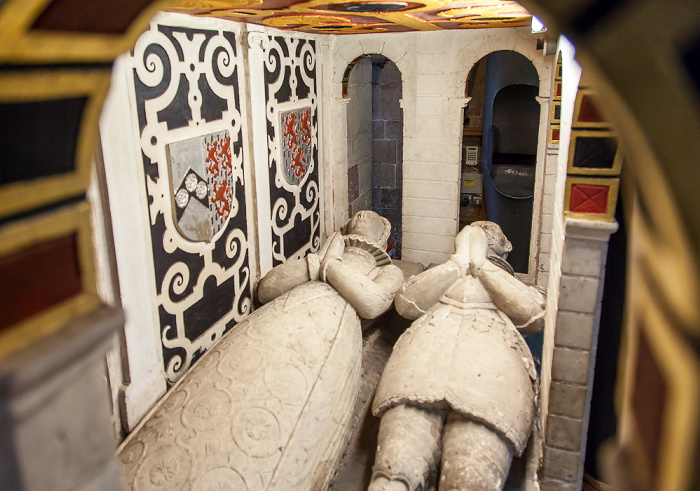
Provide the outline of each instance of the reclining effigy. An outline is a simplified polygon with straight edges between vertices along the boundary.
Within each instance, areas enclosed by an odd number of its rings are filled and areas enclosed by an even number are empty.
[[[324,489],[332,476],[346,443],[350,428],[349,422],[358,392],[362,353],[360,318],[375,318],[391,307],[395,293],[403,282],[403,272],[391,263],[384,246],[389,233],[389,222],[372,211],[362,211],[355,215],[342,230],[329,238],[319,252],[302,259],[289,261],[271,270],[259,283],[258,298],[264,305],[239,324],[193,366],[122,445],[119,454],[129,489],[233,489],[237,490]]]
[[[373,403],[373,413],[382,417],[370,491],[408,491],[433,489],[439,475],[439,490],[500,490],[505,484],[513,456],[522,456],[531,431],[536,404],[536,371],[531,352],[521,334],[530,334],[542,330],[546,299],[540,290],[519,281],[504,260],[512,246],[494,222],[475,222],[457,235],[455,253],[450,260],[407,280],[396,296],[396,309],[403,317],[416,320],[397,342],[381,377]]]

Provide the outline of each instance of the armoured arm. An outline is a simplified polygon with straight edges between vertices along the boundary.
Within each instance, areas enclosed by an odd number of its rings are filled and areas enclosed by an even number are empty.
[[[341,256],[344,246],[341,234],[336,232],[328,238],[321,248],[318,253],[310,253],[303,259],[291,260],[277,266],[267,273],[258,285],[258,300],[264,304],[291,290],[298,285],[311,281],[319,280],[320,264],[326,256]]]
[[[396,294],[395,305],[399,314],[405,318],[413,320],[418,318],[437,302],[452,284],[460,277],[464,275],[466,267],[462,256],[456,254],[448,261],[410,278]]]
[[[339,260],[333,260],[326,265],[325,273],[327,282],[333,286],[339,294],[353,306],[361,318],[372,319],[377,317],[388,310],[394,299],[394,295],[403,282],[403,274],[397,266],[393,265],[384,266],[374,280],[371,279],[353,268],[346,265]]]
[[[518,330],[523,334],[532,334],[542,330],[545,310],[545,296],[535,288],[528,286],[502,269],[485,260],[480,266],[472,266],[472,274],[478,278],[489,294],[494,304],[512,320]]]
[[[312,280],[318,279],[319,263],[318,254],[312,253],[303,259],[291,260],[277,266],[268,272],[261,280],[258,287],[258,299],[262,304],[267,303],[297,286]]]

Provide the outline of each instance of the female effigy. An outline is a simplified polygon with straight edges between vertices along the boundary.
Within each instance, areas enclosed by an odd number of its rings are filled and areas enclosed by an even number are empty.
[[[258,298],[264,305],[232,330],[191,369],[126,441],[119,452],[128,485],[132,489],[224,489],[258,490],[289,489],[324,489],[331,477],[346,443],[350,419],[358,392],[362,352],[360,317],[373,318],[388,310],[403,280],[402,270],[392,264],[384,249],[390,228],[387,220],[370,211],[362,211],[355,215],[340,232],[333,234],[318,253],[274,267],[261,281],[258,288]]]

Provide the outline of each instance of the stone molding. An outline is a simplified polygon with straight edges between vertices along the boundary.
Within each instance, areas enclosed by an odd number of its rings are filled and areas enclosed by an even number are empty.
[[[608,242],[610,236],[618,230],[619,226],[617,222],[599,221],[567,217],[565,218],[566,238],[602,241]]]

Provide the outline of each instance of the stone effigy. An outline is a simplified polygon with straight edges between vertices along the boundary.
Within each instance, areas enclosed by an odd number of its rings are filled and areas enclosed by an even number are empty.
[[[389,221],[372,212],[363,211],[355,215],[341,231],[329,237],[319,253],[285,263],[271,270],[260,282],[257,296],[266,304],[233,329],[176,384],[160,404],[125,442],[119,453],[129,489],[171,489],[300,490],[325,488],[344,449],[360,380],[362,338],[359,316],[376,317],[392,305],[395,293],[404,281],[402,271],[392,264],[383,247],[389,232]]]
[[[430,489],[435,483],[440,461],[439,490],[476,489],[503,489],[513,455],[521,456],[529,436],[535,411],[536,373],[532,356],[521,334],[537,333],[543,326],[545,299],[539,290],[524,284],[514,277],[504,260],[512,245],[493,222],[476,222],[459,233],[456,239],[456,253],[446,262],[409,279],[398,292],[395,300],[397,311],[405,317],[416,320],[398,341],[381,378],[373,404],[374,415],[382,417],[370,491]]]

